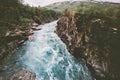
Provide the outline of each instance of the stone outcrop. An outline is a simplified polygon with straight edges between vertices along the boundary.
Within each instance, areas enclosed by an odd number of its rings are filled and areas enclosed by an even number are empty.
[[[4,78],[0,77],[0,80],[37,80],[36,75],[35,73],[30,72],[25,69],[22,69],[18,71],[12,75],[8,77]]]
[[[14,53],[17,49],[18,48],[27,40],[32,39],[30,37],[34,34],[33,30],[40,30],[40,28],[38,28],[38,24],[36,23],[32,23],[34,24],[27,24],[23,26],[17,26],[15,29],[7,31],[6,35],[2,37],[0,37],[0,45],[1,43],[0,48],[0,60],[4,58],[9,54],[10,54]]]
[[[111,25],[111,20],[107,18],[108,19],[93,18],[95,19],[87,20],[82,20],[82,18],[77,16],[76,17],[77,13],[76,14],[72,11],[66,10],[62,17],[60,18],[58,22],[58,26],[56,28],[56,32],[61,39],[66,45],[70,53],[77,58],[81,58],[86,64],[90,71],[94,79],[95,80],[119,80],[120,76],[120,72],[117,70],[119,70],[118,65],[120,68],[120,65],[118,61],[116,63],[116,60],[120,60],[117,56],[119,56],[119,52],[116,48],[119,48],[114,45],[118,42],[119,43],[115,36],[119,37],[118,33],[117,35],[118,29],[115,28],[113,31],[113,27],[115,27]],[[118,51],[118,52],[115,52],[116,49]],[[119,44],[116,45],[119,46]],[[114,34],[115,33],[117,34]]]

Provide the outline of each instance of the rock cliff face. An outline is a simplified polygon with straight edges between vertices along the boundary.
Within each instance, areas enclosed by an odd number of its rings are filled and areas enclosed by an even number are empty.
[[[89,69],[94,79],[95,80],[119,80],[120,76],[120,72],[119,69],[120,65],[119,61],[120,59],[116,56],[120,56],[119,55],[120,50],[118,48],[119,44],[119,40],[120,38],[118,34],[119,34],[119,29],[117,28],[113,28],[115,27],[111,25],[112,20],[108,19],[95,18],[90,20],[89,21],[84,19],[76,13],[72,11],[66,10],[64,15],[60,18],[58,22],[58,26],[56,28],[56,32],[61,39],[67,46],[68,49],[71,54],[77,58],[81,58],[85,62]],[[116,38],[117,36],[117,40]]]
[[[18,71],[12,75],[8,77],[4,78],[0,77],[0,80],[37,80],[36,75],[35,74],[24,69],[22,69]]]

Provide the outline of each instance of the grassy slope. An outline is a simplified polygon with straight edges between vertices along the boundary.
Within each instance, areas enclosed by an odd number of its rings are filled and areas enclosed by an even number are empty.
[[[96,5],[101,6],[105,5],[108,6],[106,5],[110,6],[108,5],[113,6],[114,5],[115,6],[119,6],[120,4],[118,3],[114,3],[106,2],[102,3],[104,2],[90,2],[86,1],[88,2],[84,1],[77,1],[69,2],[71,1],[67,1],[63,2],[59,2],[52,4],[51,4],[45,7],[48,9],[55,10],[56,11],[60,11],[60,12],[65,10],[67,8],[73,10],[77,10],[81,5],[81,7],[85,6],[83,7],[87,6]]]

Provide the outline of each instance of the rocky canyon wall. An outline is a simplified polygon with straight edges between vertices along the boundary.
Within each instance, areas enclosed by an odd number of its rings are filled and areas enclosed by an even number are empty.
[[[81,13],[76,13],[73,11],[66,10],[62,17],[60,18],[58,22],[58,26],[56,28],[56,32],[61,39],[66,45],[70,53],[75,57],[84,61],[89,69],[94,79],[95,80],[119,80],[120,76],[120,72],[119,69],[120,65],[119,60],[120,60],[118,56],[120,51],[118,48],[119,48],[119,38],[120,40],[119,33],[119,27],[116,25],[120,25],[115,21],[115,23],[111,18],[105,17],[97,17],[92,15],[87,17],[87,15],[79,14]]]

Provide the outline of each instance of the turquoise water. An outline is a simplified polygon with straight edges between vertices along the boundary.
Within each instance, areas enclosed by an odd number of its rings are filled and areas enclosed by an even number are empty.
[[[35,33],[32,39],[26,42],[23,47],[16,53],[20,55],[17,55],[17,59],[11,58],[14,60],[10,60],[15,63],[15,65],[11,65],[11,61],[10,63],[9,61],[10,70],[6,71],[9,72],[15,70],[14,68],[16,68],[16,70],[22,67],[24,67],[29,70],[35,73],[36,73],[38,80],[92,80],[91,76],[90,75],[88,70],[82,61],[79,61],[74,58],[67,50],[65,45],[60,39],[57,35],[58,34],[54,33],[55,27],[57,25],[57,21],[56,21],[42,25],[38,26],[41,27],[41,30],[37,31],[35,31]],[[8,65],[7,63],[6,65]]]

